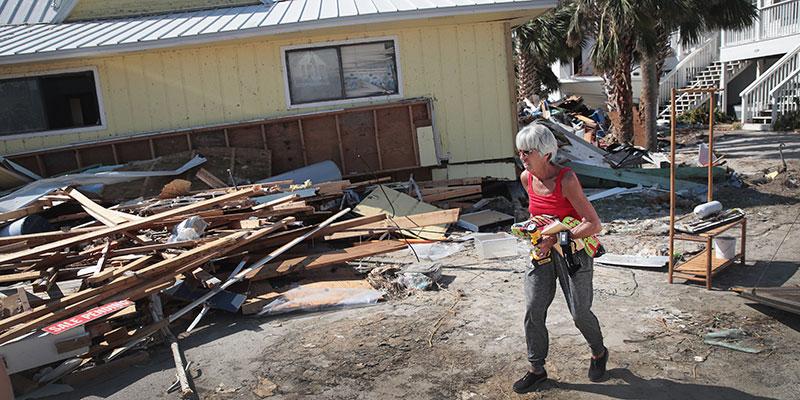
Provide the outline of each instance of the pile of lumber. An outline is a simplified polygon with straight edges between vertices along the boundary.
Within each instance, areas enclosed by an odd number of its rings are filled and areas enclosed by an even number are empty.
[[[211,189],[195,191],[178,181],[166,185],[160,196],[107,207],[71,186],[51,193],[5,219],[12,220],[72,204],[74,213],[47,216],[47,220],[62,229],[46,232],[0,237],[0,290],[4,293],[0,323],[0,352],[17,392],[28,392],[53,381],[74,383],[143,356],[132,349],[161,342],[169,343],[174,352],[179,379],[185,367],[172,329],[177,325],[195,327],[209,308],[255,315],[277,300],[298,296],[288,288],[370,287],[364,278],[349,269],[332,269],[355,259],[401,250],[408,245],[402,235],[406,229],[453,223],[458,219],[458,211],[442,211],[392,218],[383,212],[361,215],[331,205],[343,204],[345,190],[361,194],[388,178],[356,183],[342,181],[305,185],[296,192],[289,191],[289,182],[230,187],[201,170]],[[426,196],[447,196],[450,191],[473,195],[476,189],[464,185],[451,189],[426,191]],[[57,376],[49,375],[47,381],[32,377],[44,367],[56,367]],[[181,377],[180,390],[185,396],[192,391]]]

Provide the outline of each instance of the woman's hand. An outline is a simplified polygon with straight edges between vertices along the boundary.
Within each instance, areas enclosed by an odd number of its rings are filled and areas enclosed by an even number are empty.
[[[552,247],[556,244],[557,240],[556,235],[543,235],[540,242],[536,247],[536,251],[538,258],[543,258],[548,256],[550,252]]]

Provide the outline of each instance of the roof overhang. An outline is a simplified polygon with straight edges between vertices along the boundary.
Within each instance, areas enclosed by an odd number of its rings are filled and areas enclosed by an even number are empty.
[[[556,6],[557,0],[506,0],[507,2],[488,4],[480,4],[405,11],[401,11],[319,19],[233,30],[198,34],[171,38],[83,47],[23,53],[2,54],[10,48],[8,42],[0,42],[0,65],[8,65],[100,56],[156,49],[207,44],[217,42],[327,29],[408,21],[482,14],[512,13],[509,19],[519,20],[526,15],[534,16]],[[67,25],[80,24],[78,22],[59,25]],[[82,24],[99,23],[95,21]],[[106,23],[111,23],[116,20],[110,20]]]

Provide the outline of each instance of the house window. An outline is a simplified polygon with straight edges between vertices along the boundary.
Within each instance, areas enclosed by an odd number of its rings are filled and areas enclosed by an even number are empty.
[[[294,105],[327,101],[384,96],[398,94],[398,80],[395,45],[393,40],[289,50],[285,52],[290,103]]]
[[[0,79],[0,135],[13,135],[36,132],[77,128],[101,125],[101,121],[94,73],[89,71],[70,73],[15,78],[9,79]]]

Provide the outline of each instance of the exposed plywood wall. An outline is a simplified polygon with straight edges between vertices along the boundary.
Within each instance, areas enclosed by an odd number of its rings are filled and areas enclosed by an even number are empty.
[[[55,71],[61,69],[94,66],[98,71],[107,124],[105,130],[0,141],[0,153],[6,154],[116,136],[227,123],[351,106],[341,105],[312,109],[288,109],[285,98],[284,75],[281,59],[281,46],[351,39],[392,36],[398,39],[399,63],[404,98],[428,97],[433,99],[435,129],[442,138],[442,149],[452,163],[504,158],[513,156],[513,112],[506,65],[506,32],[501,21],[399,29],[398,30],[275,39],[264,38],[202,47],[150,51],[107,57],[25,66],[0,67],[0,76],[8,74]],[[342,132],[344,141],[357,132]],[[362,129],[374,129],[373,125],[365,124]],[[385,162],[389,164],[397,161],[387,158]],[[369,161],[379,163],[376,156]]]
[[[66,20],[71,21],[104,18],[136,15],[161,13],[173,11],[177,12],[182,11],[222,7],[259,4],[258,0],[80,0]]]

